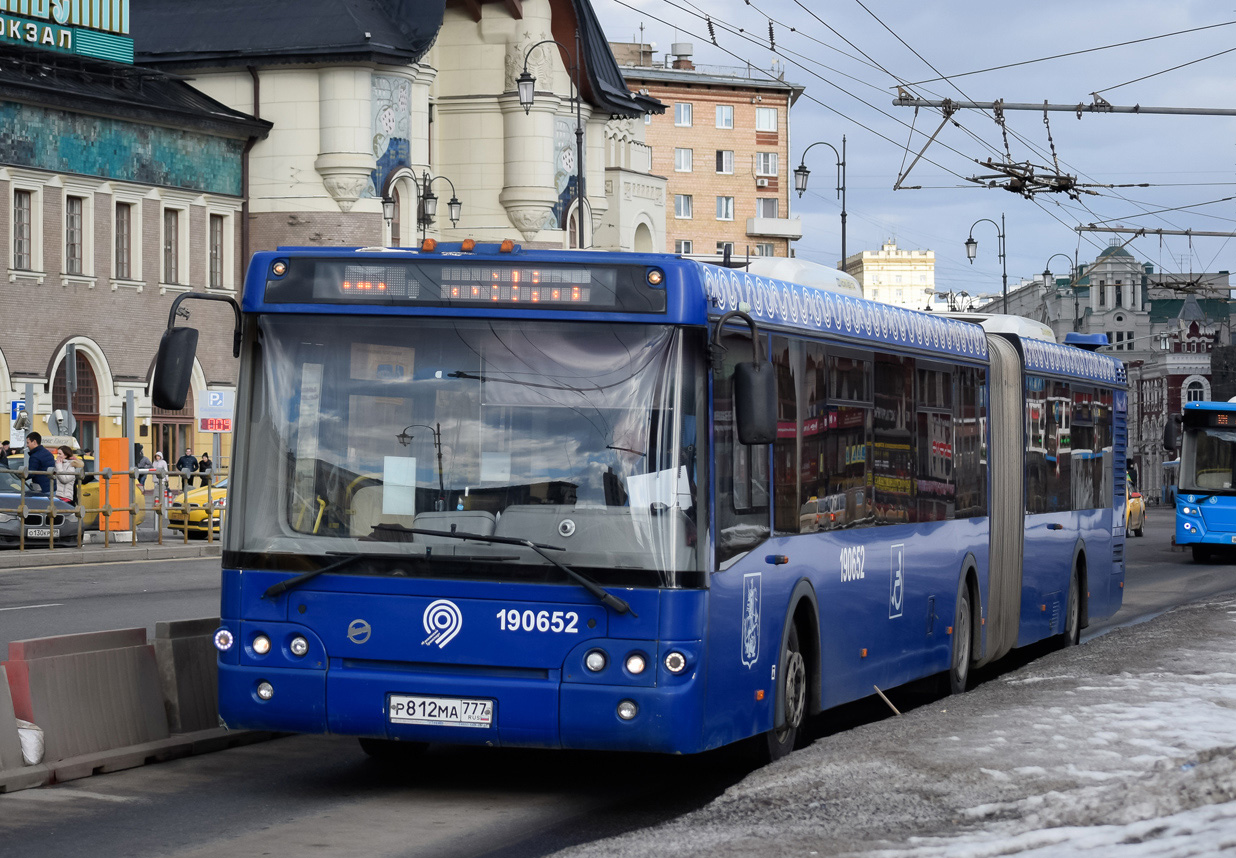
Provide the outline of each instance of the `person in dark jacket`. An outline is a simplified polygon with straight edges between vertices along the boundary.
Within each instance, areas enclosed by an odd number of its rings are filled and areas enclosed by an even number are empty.
[[[213,468],[213,464],[208,452],[203,452],[202,456],[197,465],[197,469],[200,475],[200,485],[205,487],[209,483]]]
[[[52,471],[55,467],[55,460],[53,454],[41,445],[42,438],[39,432],[29,432],[26,441],[29,454],[29,472],[46,471]],[[40,492],[49,494],[51,487],[51,475],[45,474],[31,473],[29,479],[36,484]]]
[[[193,475],[197,469],[197,459],[193,456],[190,448],[186,448],[183,454],[177,460],[175,464],[175,470],[181,474],[183,478],[183,484],[182,488],[186,489],[190,487],[192,483]]]

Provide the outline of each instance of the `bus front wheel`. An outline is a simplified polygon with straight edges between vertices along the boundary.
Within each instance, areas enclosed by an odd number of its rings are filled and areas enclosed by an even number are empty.
[[[796,625],[791,625],[782,650],[779,666],[778,698],[782,700],[783,724],[750,739],[755,763],[764,764],[785,757],[794,749],[804,720],[808,690],[806,664],[801,652],[798,634]]]

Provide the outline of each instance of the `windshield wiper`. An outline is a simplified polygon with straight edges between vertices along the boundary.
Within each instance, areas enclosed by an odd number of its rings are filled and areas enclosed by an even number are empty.
[[[272,584],[263,594],[263,598],[274,597],[318,576],[345,566],[357,560],[374,556],[367,554],[352,554],[340,555],[328,552],[327,556],[340,556],[339,560],[318,569],[305,572],[288,579]]]
[[[494,544],[518,545],[530,548],[566,574],[601,602],[621,614],[630,613],[632,617],[639,618],[626,601],[609,593],[588,577],[547,554],[545,550],[564,551],[562,547],[535,543],[530,540],[513,537],[490,536],[449,531],[407,528],[406,532],[426,535],[484,542]]]

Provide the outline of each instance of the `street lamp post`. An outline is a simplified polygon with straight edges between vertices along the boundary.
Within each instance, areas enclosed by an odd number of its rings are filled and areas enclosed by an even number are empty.
[[[583,144],[584,134],[581,109],[582,95],[580,77],[580,35],[578,27],[575,32],[576,53],[569,68],[573,85],[576,121],[576,181],[575,198],[576,220],[578,227],[578,239],[575,245],[581,249],[584,245],[584,148]],[[517,86],[519,102],[527,116],[534,101],[536,78],[528,72],[528,56],[539,46],[551,43],[557,45],[569,55],[568,49],[559,40],[547,39],[538,42],[529,47],[525,54],[522,72],[517,80]],[[570,221],[567,217],[565,226],[569,231]]]
[[[434,425],[424,424],[411,424],[405,427],[401,432],[396,435],[396,440],[403,446],[408,446],[415,437],[406,433],[408,428],[427,428],[433,435],[435,449],[437,457],[437,465],[438,479],[440,491],[438,500],[435,506],[437,511],[442,511],[445,507],[445,497],[442,456],[440,423],[435,423]]]
[[[973,237],[973,230],[979,223],[986,222],[992,224],[998,231],[998,255],[1002,265],[1002,289],[1003,299],[1002,312],[1008,314],[1008,302],[1007,267],[1004,223],[1005,217],[1002,213],[1000,225],[991,220],[984,218],[976,221],[971,225],[969,236],[965,243],[967,257],[972,265],[977,253],[977,242]]]
[[[458,199],[452,181],[446,176],[432,176],[425,170],[419,180],[411,173],[418,200],[417,223],[421,231],[422,242],[425,238],[428,225],[432,223],[437,211],[438,198],[432,191],[431,186],[434,181],[446,180],[451,188],[452,196],[448,203],[448,216],[454,228],[461,216],[462,204]],[[397,204],[392,192],[393,179],[397,177],[393,173],[384,189],[381,201],[384,219],[390,227],[394,219]]]
[[[805,156],[814,146],[824,145],[832,149],[837,157],[837,174],[838,178],[837,193],[841,203],[841,269],[845,269],[846,249],[846,223],[847,219],[846,204],[846,164],[845,159],[846,139],[843,134],[842,147],[840,152],[832,145],[823,141],[818,141],[810,145],[804,151],[799,165],[794,171],[794,180],[795,188],[800,198],[806,190],[810,171],[805,165]]]
[[[1052,274],[1050,267],[1051,260],[1057,257],[1065,258],[1070,267],[1070,282],[1069,286],[1073,294],[1074,300],[1074,331],[1078,330],[1078,299],[1076,285],[1073,281],[1076,276],[1076,265],[1075,260],[1069,258],[1066,254],[1060,253],[1054,253],[1047,261],[1043,275],[1044,275],[1045,287],[1049,287]]]

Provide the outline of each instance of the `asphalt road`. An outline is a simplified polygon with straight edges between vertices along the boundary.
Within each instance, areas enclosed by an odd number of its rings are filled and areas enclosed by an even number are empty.
[[[488,856],[492,858],[531,858],[658,822],[704,805],[746,774],[744,766],[727,753],[680,758],[562,752],[436,748],[417,762],[384,767],[364,757],[352,739],[298,736],[0,797],[0,858],[60,857],[88,845],[93,858],[152,855],[186,858],[227,853],[298,857],[308,853],[383,856]],[[48,629],[54,633],[146,625],[162,620],[214,615],[217,610],[218,559],[119,564],[27,570],[0,570],[0,642]],[[1129,539],[1125,606],[1114,619],[1087,631],[1088,638],[1116,626],[1142,621],[1172,606],[1234,588],[1236,564],[1194,564],[1189,554],[1170,547],[1171,523],[1167,512],[1152,508],[1143,539]],[[818,736],[888,715],[883,703],[863,702],[832,713],[815,728]],[[915,695],[902,691],[891,696],[902,709],[915,705]]]

